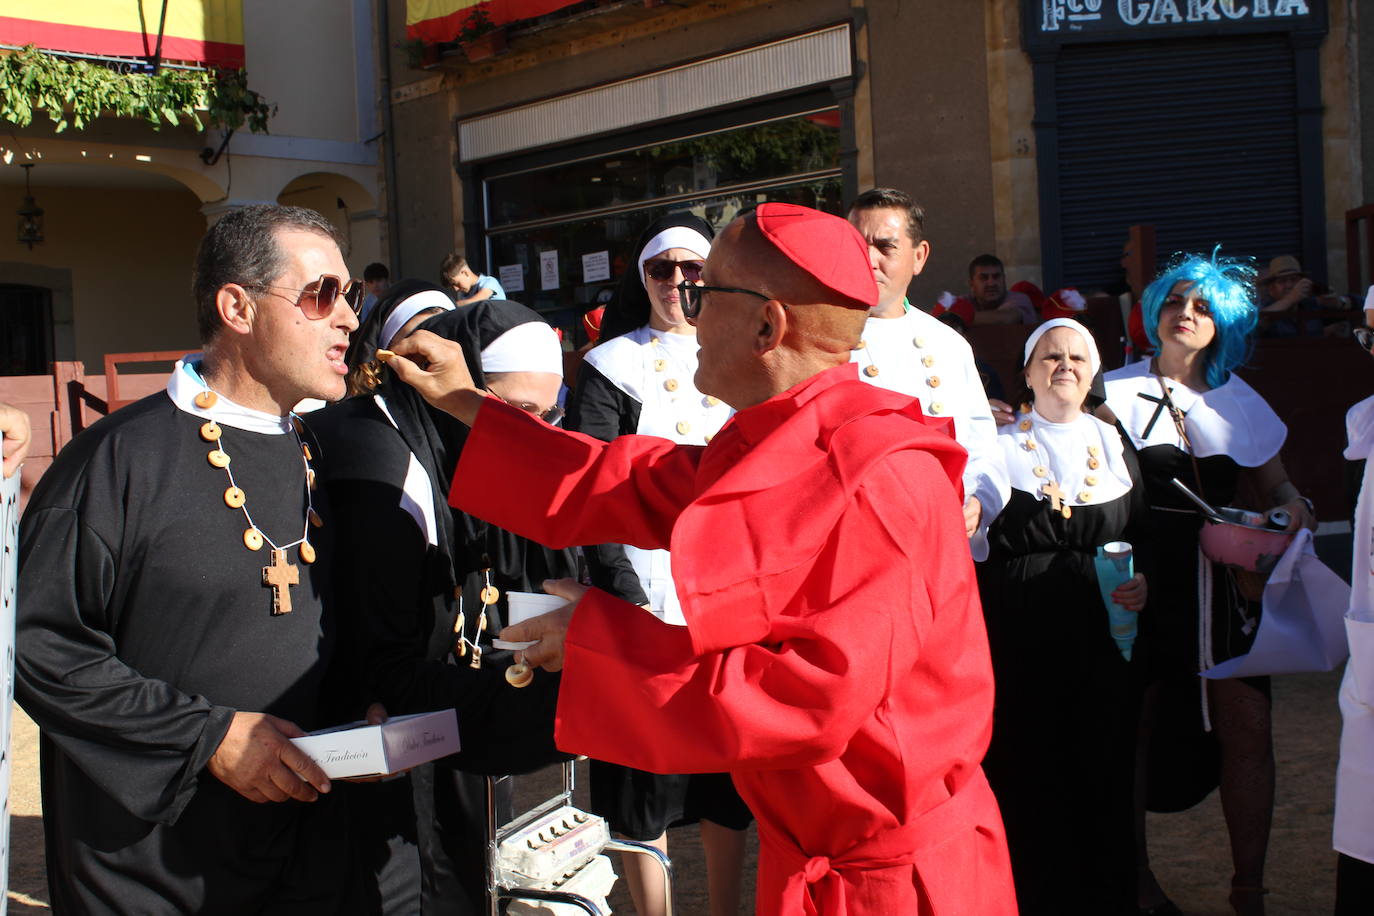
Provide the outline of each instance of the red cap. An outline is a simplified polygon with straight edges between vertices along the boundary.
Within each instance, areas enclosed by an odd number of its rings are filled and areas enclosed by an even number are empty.
[[[962,296],[952,300],[948,306],[940,302],[936,303],[931,313],[934,317],[938,318],[947,312],[951,312],[955,315],[967,326],[973,326],[976,309],[972,302]]]
[[[582,320],[584,329],[592,343],[598,342],[600,334],[600,328],[606,307],[601,306],[584,313]]]
[[[1020,292],[1029,298],[1033,307],[1038,311],[1042,311],[1045,307],[1046,297],[1043,291],[1036,285],[1030,281],[1022,280],[1011,286],[1010,291]]]
[[[756,222],[764,237],[790,260],[841,298],[833,304],[854,308],[870,309],[878,303],[878,292],[865,241],[856,229],[843,218],[794,204],[770,202],[759,205],[755,210]]]

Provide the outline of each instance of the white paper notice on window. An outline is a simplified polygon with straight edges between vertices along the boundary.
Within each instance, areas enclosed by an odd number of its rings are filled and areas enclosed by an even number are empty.
[[[610,280],[609,251],[602,251],[582,255],[582,265],[584,281],[588,283]]]
[[[540,264],[541,291],[557,290],[559,286],[559,274],[558,253],[557,249],[539,252]]]
[[[516,264],[514,265],[503,265],[498,268],[498,279],[506,292],[519,292],[524,290],[523,274],[522,265]]]

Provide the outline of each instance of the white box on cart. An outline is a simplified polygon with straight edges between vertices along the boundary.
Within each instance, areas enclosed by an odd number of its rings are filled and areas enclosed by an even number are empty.
[[[455,710],[447,709],[434,712],[397,716],[380,725],[369,725],[361,721],[311,732],[306,737],[289,739],[316,762],[329,778],[339,778],[389,775],[451,754],[461,750]]]

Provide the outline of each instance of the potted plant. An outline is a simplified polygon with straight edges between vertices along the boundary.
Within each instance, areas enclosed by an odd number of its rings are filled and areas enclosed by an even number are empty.
[[[458,40],[468,60],[474,62],[492,57],[506,50],[507,46],[505,28],[497,26],[493,23],[485,7],[478,5],[465,20],[458,36]]]

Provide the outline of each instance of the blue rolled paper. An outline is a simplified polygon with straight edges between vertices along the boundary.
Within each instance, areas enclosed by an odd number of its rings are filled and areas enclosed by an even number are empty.
[[[1120,652],[1127,661],[1131,659],[1133,646],[1137,633],[1138,614],[1113,602],[1111,595],[1115,589],[1133,576],[1133,555],[1117,558],[1106,556],[1105,547],[1098,547],[1094,562],[1101,595],[1108,614],[1109,631]]]

